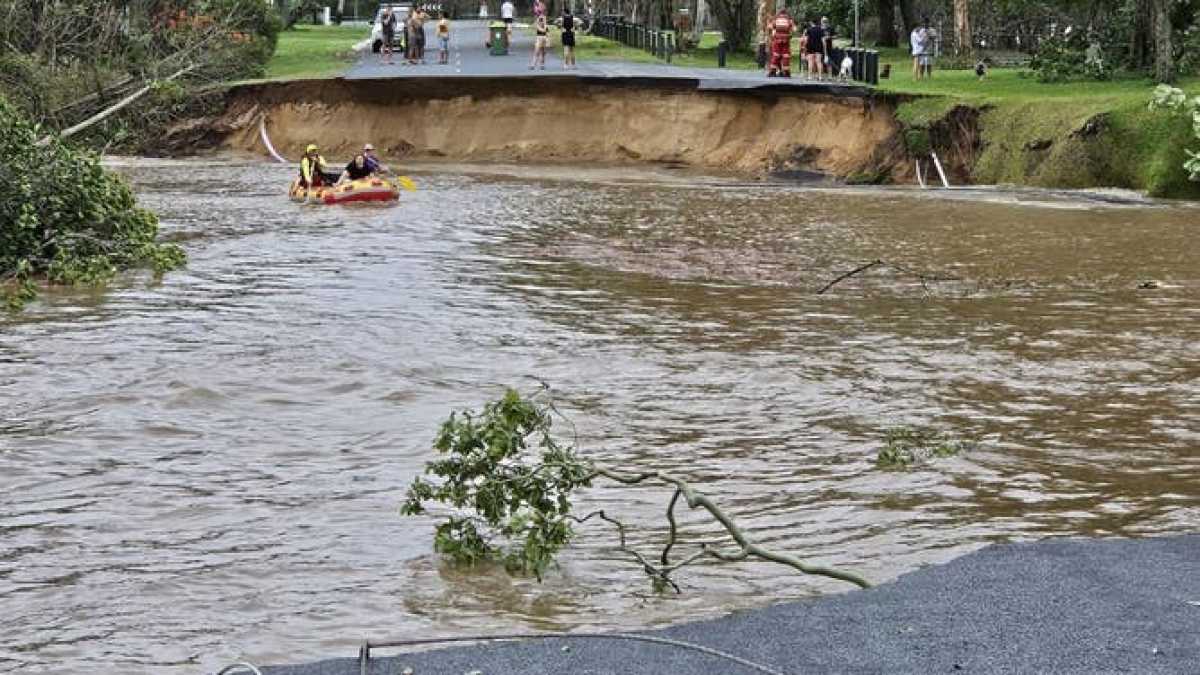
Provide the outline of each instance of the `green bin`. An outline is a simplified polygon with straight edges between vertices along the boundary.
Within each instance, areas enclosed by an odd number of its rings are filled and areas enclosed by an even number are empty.
[[[495,21],[489,24],[489,42],[490,54],[496,56],[508,55],[508,37],[506,23]]]

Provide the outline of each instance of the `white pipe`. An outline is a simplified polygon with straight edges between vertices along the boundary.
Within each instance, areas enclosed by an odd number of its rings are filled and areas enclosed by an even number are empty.
[[[260,134],[265,146],[272,157],[279,163],[291,163],[276,152],[268,136],[265,125],[265,116],[260,119]]]
[[[937,170],[944,187],[949,189],[950,185],[949,184],[942,166],[935,152],[930,152]]]
[[[928,188],[923,177],[921,167],[921,163],[919,159],[915,160],[916,169],[916,173],[919,183],[922,188]]]

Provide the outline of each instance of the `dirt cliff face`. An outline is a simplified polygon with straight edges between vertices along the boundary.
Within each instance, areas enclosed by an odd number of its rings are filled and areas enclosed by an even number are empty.
[[[701,91],[687,85],[591,82],[574,78],[546,77],[511,80],[464,78],[437,81],[416,79],[303,81],[242,86],[231,91],[225,114],[215,125],[226,148],[261,154],[266,152],[259,135],[259,121],[264,119],[272,142],[287,158],[298,158],[305,144],[317,142],[327,156],[345,156],[369,140],[389,157],[443,157],[458,160],[514,160],[621,163],[630,162],[665,162],[749,172],[812,171],[841,177],[880,176],[904,168],[892,103],[869,97],[821,93]]]

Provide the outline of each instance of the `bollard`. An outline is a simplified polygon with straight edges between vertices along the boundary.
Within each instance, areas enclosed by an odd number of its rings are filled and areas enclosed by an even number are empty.
[[[726,60],[728,44],[725,40],[721,40],[717,46],[717,50],[718,68],[726,68]]]
[[[877,51],[872,50],[867,52],[866,59],[866,75],[865,79],[867,83],[874,85],[878,84],[879,55]]]
[[[666,56],[666,60],[668,64],[671,63],[672,59],[673,52],[675,51],[675,39],[673,34],[668,34],[665,52]]]

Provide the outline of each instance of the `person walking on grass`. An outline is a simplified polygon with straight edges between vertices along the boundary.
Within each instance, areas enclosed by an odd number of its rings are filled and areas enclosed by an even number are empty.
[[[924,22],[913,29],[910,35],[910,43],[913,59],[913,76],[914,80],[921,80],[924,73],[923,63],[928,42],[928,30]]]
[[[437,25],[437,36],[439,44],[439,64],[449,64],[450,27],[447,13],[443,11],[440,19]]]
[[[545,64],[546,52],[548,45],[548,23],[544,12],[537,15],[534,22],[535,36],[535,41],[533,55],[529,67],[530,70],[536,69],[545,70]]]
[[[576,65],[574,49],[576,44],[575,34],[576,26],[576,20],[568,7],[564,7],[563,14],[557,22],[562,31],[560,37],[563,49],[563,69],[575,69]]]

